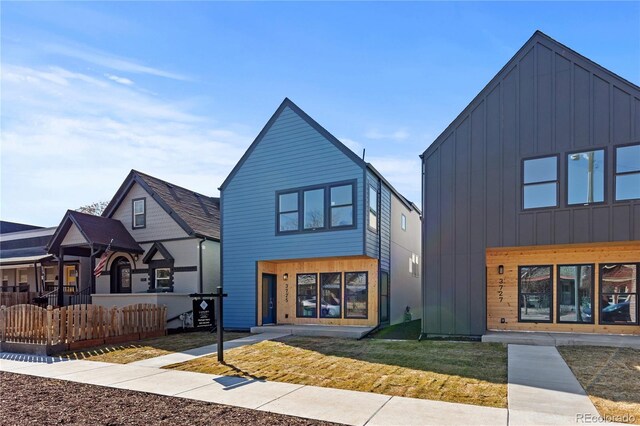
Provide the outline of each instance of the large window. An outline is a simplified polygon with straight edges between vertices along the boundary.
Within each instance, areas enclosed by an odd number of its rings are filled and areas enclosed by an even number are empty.
[[[560,265],[557,269],[558,283],[557,290],[558,318],[558,322],[567,323],[593,323],[593,307],[594,269],[594,265]]]
[[[317,274],[297,274],[296,293],[297,301],[296,308],[296,315],[300,318],[317,318]]]
[[[638,324],[638,273],[639,263],[630,263],[628,264],[608,264],[600,265],[600,315],[599,322],[602,324]]]
[[[519,274],[518,292],[519,300],[519,309],[518,320],[521,322],[552,322],[552,306],[553,270],[552,266],[520,266],[518,270]]]
[[[369,186],[368,206],[369,214],[368,225],[372,230],[377,231],[378,227],[378,197],[377,190],[374,186]]]
[[[331,227],[333,228],[347,226],[351,226],[354,224],[353,205],[353,185],[351,184],[346,185],[332,186],[330,192],[330,209]]]
[[[278,228],[280,232],[297,231],[299,227],[298,196],[298,192],[281,194],[278,196]]]
[[[366,319],[368,314],[368,277],[367,272],[345,272],[345,318],[362,319]]]
[[[132,228],[142,228],[146,227],[146,198],[141,198],[139,199],[134,199],[132,202]]]
[[[320,311],[320,318],[341,318],[341,306],[342,302],[341,295],[341,273],[320,273],[320,280],[321,285],[320,290],[321,300]]]
[[[324,187],[320,189],[317,189],[304,191],[303,201],[304,209],[304,229],[317,229],[324,228],[325,221],[324,220],[324,206],[325,192]]]
[[[604,150],[596,150],[568,154],[567,159],[567,201],[568,205],[598,203],[604,201],[604,171],[605,157]]]
[[[336,183],[277,192],[277,233],[304,232],[310,232],[351,227],[355,224],[354,191],[355,183]]]
[[[554,207],[558,205],[558,156],[547,157],[523,160],[523,209],[549,207]]]
[[[615,189],[615,199],[618,201],[636,199],[640,199],[640,144],[638,145],[626,146],[616,148],[616,166]]]

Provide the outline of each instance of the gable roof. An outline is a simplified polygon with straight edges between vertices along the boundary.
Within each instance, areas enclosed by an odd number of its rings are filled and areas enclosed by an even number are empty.
[[[500,70],[473,99],[463,110],[420,156],[422,158],[429,157],[444,141],[449,134],[467,115],[485,95],[492,91],[498,82],[511,70],[515,63],[537,43],[551,45],[557,48],[564,56],[568,56],[581,62],[585,63],[598,70],[598,72],[618,81],[622,85],[626,87],[626,90],[636,92],[637,96],[640,96],[640,87],[568,47],[540,31],[536,30],[532,36],[527,41]]]
[[[6,221],[0,221],[0,234],[4,234],[9,233],[24,231],[36,229],[40,229],[43,227],[32,225],[19,223]]]
[[[256,147],[262,140],[275,122],[287,107],[292,110],[307,123],[358,165],[363,168],[366,166],[365,162],[345,145],[323,127],[289,99],[285,98],[258,135],[243,155],[219,188],[221,191],[225,188],[245,162]]]
[[[102,216],[111,217],[123,200],[134,183],[138,183],[182,228],[189,236],[202,237],[220,241],[220,202],[218,197],[209,197],[135,170],[131,171],[103,212]]]
[[[258,135],[246,151],[219,188],[222,192],[245,162],[256,147],[262,140],[272,126],[282,113],[284,109],[288,107],[307,123],[358,165],[364,169],[366,168],[370,170],[383,181],[391,190],[410,210],[415,209],[419,211],[415,205],[399,193],[370,163],[367,163],[305,112],[293,102],[289,99],[285,98]]]
[[[64,239],[72,225],[76,226],[89,245],[92,244],[97,247],[103,249],[110,245],[112,250],[124,251],[131,253],[143,253],[144,251],[130,234],[119,220],[68,210],[62,220],[55,233],[47,246],[47,252],[53,254],[57,254]]]

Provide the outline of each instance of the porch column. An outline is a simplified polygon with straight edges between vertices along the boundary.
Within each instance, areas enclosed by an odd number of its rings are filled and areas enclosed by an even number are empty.
[[[93,244],[91,245],[90,266],[90,277],[91,293],[95,293],[95,289],[96,279],[94,271],[96,266],[95,263],[95,250]]]
[[[60,246],[58,258],[59,259],[58,270],[58,306],[64,306],[64,291],[63,287],[64,279],[64,248]]]
[[[38,292],[39,292],[39,278],[38,263],[36,262],[35,261],[33,267],[34,265],[35,281],[35,291]]]

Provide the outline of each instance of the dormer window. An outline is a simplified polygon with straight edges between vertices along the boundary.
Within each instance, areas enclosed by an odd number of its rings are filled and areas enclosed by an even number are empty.
[[[132,202],[132,229],[145,228],[146,226],[146,198],[141,198],[139,199],[134,199]]]

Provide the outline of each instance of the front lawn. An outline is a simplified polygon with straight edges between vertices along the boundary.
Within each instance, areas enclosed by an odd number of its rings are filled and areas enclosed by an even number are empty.
[[[379,393],[383,394],[506,408],[507,400],[507,349],[501,344],[464,342],[416,341],[396,341],[369,339],[359,341],[333,338],[315,338],[290,336],[274,341],[266,341],[225,351],[225,364],[219,364],[213,355],[166,367],[173,369],[223,375],[241,376],[273,381]]]
[[[563,346],[557,348],[598,410],[601,416],[623,416],[611,421],[624,422],[626,416],[630,421],[632,416],[636,419],[630,423],[640,424],[640,350],[627,348],[574,346]]]
[[[370,335],[370,338],[379,339],[413,340],[417,340],[420,336],[421,332],[421,319],[401,323],[383,328]]]
[[[74,359],[79,359],[124,364],[187,350],[216,343],[216,334],[208,332],[188,332],[186,333],[175,334],[122,344],[112,345],[107,345],[81,350],[64,353],[60,356]],[[250,333],[224,332],[224,341],[232,340],[248,336]]]

